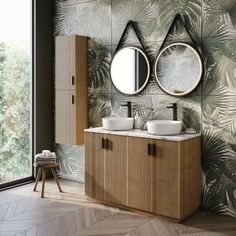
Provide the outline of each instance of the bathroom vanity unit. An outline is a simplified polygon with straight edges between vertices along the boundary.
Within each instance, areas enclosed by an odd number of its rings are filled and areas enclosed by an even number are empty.
[[[85,194],[90,197],[105,203],[132,210],[137,210],[166,217],[174,221],[179,222],[196,211],[200,207],[201,197],[201,174],[200,145],[201,143],[200,134],[183,134],[175,136],[161,136],[151,135],[142,130],[120,131],[107,131],[102,128],[85,129]]]

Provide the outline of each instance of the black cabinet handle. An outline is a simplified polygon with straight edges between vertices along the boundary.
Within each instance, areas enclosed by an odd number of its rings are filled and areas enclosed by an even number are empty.
[[[72,103],[73,105],[75,101],[74,100],[74,95],[72,95]]]
[[[156,145],[154,144],[152,144],[151,153],[152,156],[156,156]]]
[[[148,155],[153,156],[157,155],[156,154],[156,146],[157,145],[148,143]]]
[[[151,155],[151,145],[152,144],[148,143],[148,155]]]
[[[76,77],[72,76],[71,81],[72,85],[74,85],[74,82],[75,78]]]
[[[102,138],[102,149],[106,148],[105,147],[105,140],[106,139]]]
[[[107,139],[102,138],[102,149],[108,149],[109,147],[109,140]]]
[[[109,140],[107,139],[105,139],[105,149],[109,149]]]

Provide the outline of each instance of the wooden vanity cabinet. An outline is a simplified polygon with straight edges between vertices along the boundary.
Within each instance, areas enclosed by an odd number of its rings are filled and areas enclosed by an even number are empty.
[[[174,218],[178,218],[178,177],[178,142],[157,140],[128,137],[128,206],[130,207],[139,209]],[[149,151],[149,149],[154,149],[154,151]]]
[[[87,65],[88,38],[83,36],[74,35],[72,36],[57,36],[55,42],[55,114],[55,142],[61,144],[69,144],[73,145],[84,144],[84,129],[88,127],[88,106]]]
[[[104,150],[102,147],[102,140],[105,136],[103,134],[93,133],[86,133],[85,138],[85,152],[86,156],[85,161],[85,165],[86,169],[85,174],[85,192],[87,196],[100,200],[104,200]]]
[[[85,151],[86,155],[85,162],[86,169],[85,176],[85,189],[86,195],[96,199],[123,205],[126,205],[127,176],[126,167],[126,155],[127,143],[125,138],[121,136],[86,133],[85,138]]]
[[[152,178],[153,182],[152,184],[153,188],[152,197],[152,202],[153,206],[152,211],[157,214],[163,215],[174,218],[180,218],[180,201],[179,197],[180,193],[180,174],[181,170],[179,168],[181,163],[180,150],[180,142],[170,141],[157,140],[153,140],[153,144],[156,148],[156,152],[152,155],[152,167],[153,171]]]
[[[108,134],[102,134],[85,132],[85,156],[86,160],[85,193],[90,197],[109,203],[115,204],[125,208],[139,210],[163,216],[179,221],[185,218],[197,210],[200,206],[201,192],[200,144],[200,137],[197,137],[182,141],[172,141]],[[108,141],[108,146],[102,147],[102,138]]]
[[[127,170],[128,178],[127,177],[128,189],[127,206],[138,209],[151,212],[152,210],[152,204],[151,200],[152,196],[152,158],[148,154],[148,146],[153,140],[148,139],[132,137],[128,137],[127,140],[128,145],[127,156],[127,160],[128,166]]]

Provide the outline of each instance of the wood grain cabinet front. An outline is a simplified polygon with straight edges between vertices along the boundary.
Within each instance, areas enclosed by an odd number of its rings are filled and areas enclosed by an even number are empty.
[[[87,66],[87,50],[88,38],[83,36],[74,35],[70,36],[57,36],[55,42],[55,91],[55,142],[61,144],[69,144],[73,145],[84,144],[84,135],[83,133],[84,129],[88,127],[88,105]]]
[[[97,134],[87,133],[85,136],[85,155],[86,153],[85,164],[86,169],[85,174],[85,193],[90,197],[100,200],[104,200],[104,154],[103,143],[104,135],[102,134]]]
[[[86,169],[85,176],[85,193],[89,196],[97,199],[115,203],[117,204],[126,205],[127,174],[126,169],[126,149],[127,143],[125,138],[121,136],[109,135],[97,134],[93,134],[87,133],[85,136],[85,151],[86,155],[85,162]]]
[[[121,136],[121,135],[91,133],[85,131],[85,155],[86,165],[85,192],[88,196],[104,202],[114,204],[125,208],[138,210],[167,217],[176,221],[180,221],[188,216],[198,209],[200,205],[201,193],[200,144],[200,137],[194,138],[180,142],[145,138]]]
[[[152,211],[155,213],[173,218],[179,218],[180,204],[179,200],[180,188],[179,189],[180,178],[179,174],[180,172],[179,165],[180,161],[179,150],[179,142],[158,140],[153,140],[153,144],[155,147],[155,152],[152,158],[152,184],[153,188],[152,197]]]
[[[128,166],[127,171],[128,179],[127,177],[128,187],[128,204],[126,204],[130,207],[142,210],[152,212],[152,205],[151,201],[152,197],[152,158],[148,154],[152,140],[147,139],[139,138],[128,137],[127,142],[128,140],[127,160]]]
[[[75,135],[76,135],[75,129],[76,129],[76,118],[75,114],[76,112],[75,103],[73,100],[75,97],[75,91],[73,90],[56,90],[55,95],[56,95],[55,114],[56,120],[55,124],[56,134],[56,141],[59,143],[65,143],[69,144],[74,143],[76,139]]]

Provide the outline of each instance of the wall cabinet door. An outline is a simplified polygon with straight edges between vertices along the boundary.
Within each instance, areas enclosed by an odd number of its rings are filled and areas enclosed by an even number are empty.
[[[166,141],[158,140],[153,140],[153,145],[155,145],[155,153],[152,158],[152,184],[153,188],[152,199],[153,207],[152,211],[158,214],[163,215],[174,218],[178,218],[179,214],[180,192],[179,194],[180,178],[180,169],[179,142]]]
[[[152,169],[152,163],[153,159],[148,153],[148,144],[152,144],[152,140],[143,138],[128,137],[128,152],[127,150],[128,158],[128,165],[127,169],[128,175],[128,206],[134,208],[147,211],[151,211],[152,209]]]
[[[85,188],[85,193],[90,197],[100,200],[104,200],[104,150],[102,147],[102,141],[104,137],[104,135],[103,134],[87,133],[85,135]]]
[[[58,36],[57,38],[56,36],[55,62],[56,83],[55,85],[57,90],[60,89],[74,89],[75,87],[75,55],[76,51],[75,42],[76,37],[74,36]]]
[[[104,166],[105,170],[104,175],[104,181],[105,191],[104,195],[105,199],[104,200],[108,202],[112,202],[117,204],[126,205],[127,185],[127,139],[125,136],[111,135],[105,135],[104,137],[107,144],[106,149],[104,153]]]
[[[57,90],[56,93],[55,117],[56,142],[65,144],[72,143],[73,145],[75,138],[75,129],[76,125],[75,118],[75,104],[73,104],[73,99],[75,99],[75,91],[73,90]]]
[[[55,79],[56,97],[56,123],[59,123],[56,126],[56,142],[60,144],[64,144],[77,145],[84,144],[84,129],[88,127],[88,97],[87,74],[87,44],[88,38],[83,36],[74,35],[72,36],[56,36],[56,59],[55,63],[56,73]],[[69,99],[68,93],[73,93],[73,97]],[[71,101],[73,102],[73,112],[70,112],[72,108],[70,105]],[[73,119],[73,125],[68,123],[69,119]],[[66,128],[61,130],[60,130],[62,126]],[[64,99],[62,96],[64,94]]]

